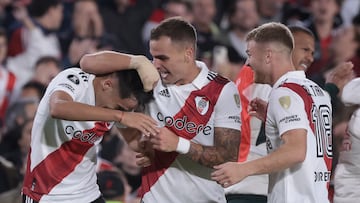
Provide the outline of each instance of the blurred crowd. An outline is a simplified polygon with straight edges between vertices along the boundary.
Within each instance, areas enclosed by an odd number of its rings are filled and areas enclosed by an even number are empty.
[[[79,66],[79,60],[85,54],[103,50],[111,50],[151,57],[148,48],[151,29],[164,19],[175,16],[181,16],[193,24],[197,32],[197,57],[209,66],[214,71],[234,81],[247,59],[245,36],[250,30],[266,22],[281,22],[286,25],[294,25],[306,27],[315,34],[315,49],[310,58],[303,63],[308,65],[305,75],[323,87],[327,79],[332,76],[332,70],[343,62],[353,62],[354,77],[360,77],[360,0],[354,0],[0,0],[0,170],[1,174],[0,191],[2,202],[20,202],[20,188],[27,154],[29,147],[32,122],[40,100],[52,78],[62,70],[70,67]],[[114,198],[126,202],[137,201],[136,192],[141,182],[140,169],[136,164],[136,153],[131,151],[115,130],[105,136],[99,153],[100,161],[98,165],[99,183],[105,198]],[[335,99],[333,123],[334,138],[333,143],[337,155],[346,133],[347,122],[356,108],[345,106],[339,97]],[[340,84],[339,90],[346,85],[345,81]]]

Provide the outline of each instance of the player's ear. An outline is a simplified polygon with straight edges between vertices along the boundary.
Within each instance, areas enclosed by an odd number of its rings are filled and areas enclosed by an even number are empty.
[[[102,87],[104,91],[108,90],[113,88],[113,84],[111,79],[109,78],[105,79],[104,79],[102,83]]]
[[[188,45],[185,49],[185,53],[184,58],[185,62],[187,63],[191,61],[193,61],[193,59],[194,49],[189,46]]]

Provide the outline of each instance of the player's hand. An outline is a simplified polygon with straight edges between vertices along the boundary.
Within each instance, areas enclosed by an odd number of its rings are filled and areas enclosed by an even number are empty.
[[[339,89],[341,91],[345,85],[346,84],[352,79],[354,78],[354,74],[353,69],[354,66],[352,62],[343,62],[339,64],[332,70],[330,72],[326,78],[326,83],[332,83],[336,85]]]
[[[130,63],[130,67],[136,69],[142,81],[144,87],[144,91],[148,92],[152,90],[160,78],[159,74],[156,68],[145,56],[139,55],[137,56],[132,56],[131,59]]]
[[[160,151],[169,152],[176,151],[177,146],[179,139],[179,137],[167,128],[165,127],[159,128],[160,132],[155,135],[153,135],[150,137],[150,141],[152,144],[154,149],[156,149]]]
[[[154,153],[154,149],[152,148],[152,144],[149,142],[150,138],[150,137],[143,135],[142,135],[140,139],[138,144],[139,146],[139,152],[140,153],[136,154],[136,162],[138,166],[142,167],[146,167],[150,166],[155,155]]]
[[[211,178],[223,187],[226,188],[239,182],[245,178],[246,177],[241,168],[241,164],[237,162],[228,162],[223,164],[215,166],[214,167],[215,171],[211,174]]]
[[[142,153],[137,153],[136,156],[136,164],[140,167],[147,167],[151,165],[151,158],[148,156]]]
[[[134,128],[138,130],[144,134],[146,136],[155,135],[160,132],[157,126],[157,122],[155,120],[148,116],[142,113],[134,112],[124,112],[120,123],[128,127]]]
[[[251,101],[250,100],[249,109],[249,115],[257,117],[259,119],[264,122],[265,120],[267,106],[267,102],[259,98],[256,98]]]

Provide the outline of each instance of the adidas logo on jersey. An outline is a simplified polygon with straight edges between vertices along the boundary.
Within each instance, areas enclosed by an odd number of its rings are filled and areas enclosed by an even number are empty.
[[[159,90],[159,95],[167,97],[171,97],[170,96],[168,89],[164,89],[160,91]]]

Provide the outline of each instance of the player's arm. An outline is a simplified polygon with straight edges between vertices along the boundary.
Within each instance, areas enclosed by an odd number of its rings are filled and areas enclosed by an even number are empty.
[[[302,162],[305,160],[306,154],[307,131],[304,129],[295,129],[284,132],[281,136],[283,143],[279,148],[268,155],[264,157],[251,161],[243,163],[231,162],[225,163],[215,167],[216,171],[212,175],[212,179],[216,181],[220,184],[227,187],[239,182],[248,176],[255,175],[263,174],[267,174],[284,170]]]
[[[156,122],[150,117],[142,113],[130,112],[123,111],[105,108],[90,105],[74,101],[70,95],[64,91],[56,90],[51,94],[49,103],[49,107],[50,115],[54,118],[66,120],[79,121],[115,121],[119,122],[124,125],[130,127],[140,130],[144,134],[154,133],[155,134],[157,130],[155,126],[156,126]]]
[[[205,146],[191,142],[190,148],[187,154],[191,159],[205,166],[212,167],[219,164],[230,161],[237,161],[238,156],[238,152],[240,140],[241,135],[239,130],[232,129],[228,128],[215,128],[214,142],[214,146]]]
[[[182,154],[185,154],[194,161],[208,167],[212,167],[219,164],[229,161],[237,161],[239,144],[240,140],[240,131],[238,130],[227,128],[215,128],[214,142],[214,146],[205,146],[186,139],[179,136],[165,127],[160,128],[160,132],[150,137],[150,141],[153,145],[153,148],[161,151],[170,152],[175,151]]]
[[[153,64],[145,56],[139,55],[134,55],[126,54],[118,52],[110,51],[103,51],[91,54],[87,54],[82,57],[80,61],[80,66],[83,71],[97,75],[111,73],[116,71],[128,69],[136,69],[142,81],[145,91],[149,91],[152,90],[155,84],[159,79],[159,74],[157,70]]]

